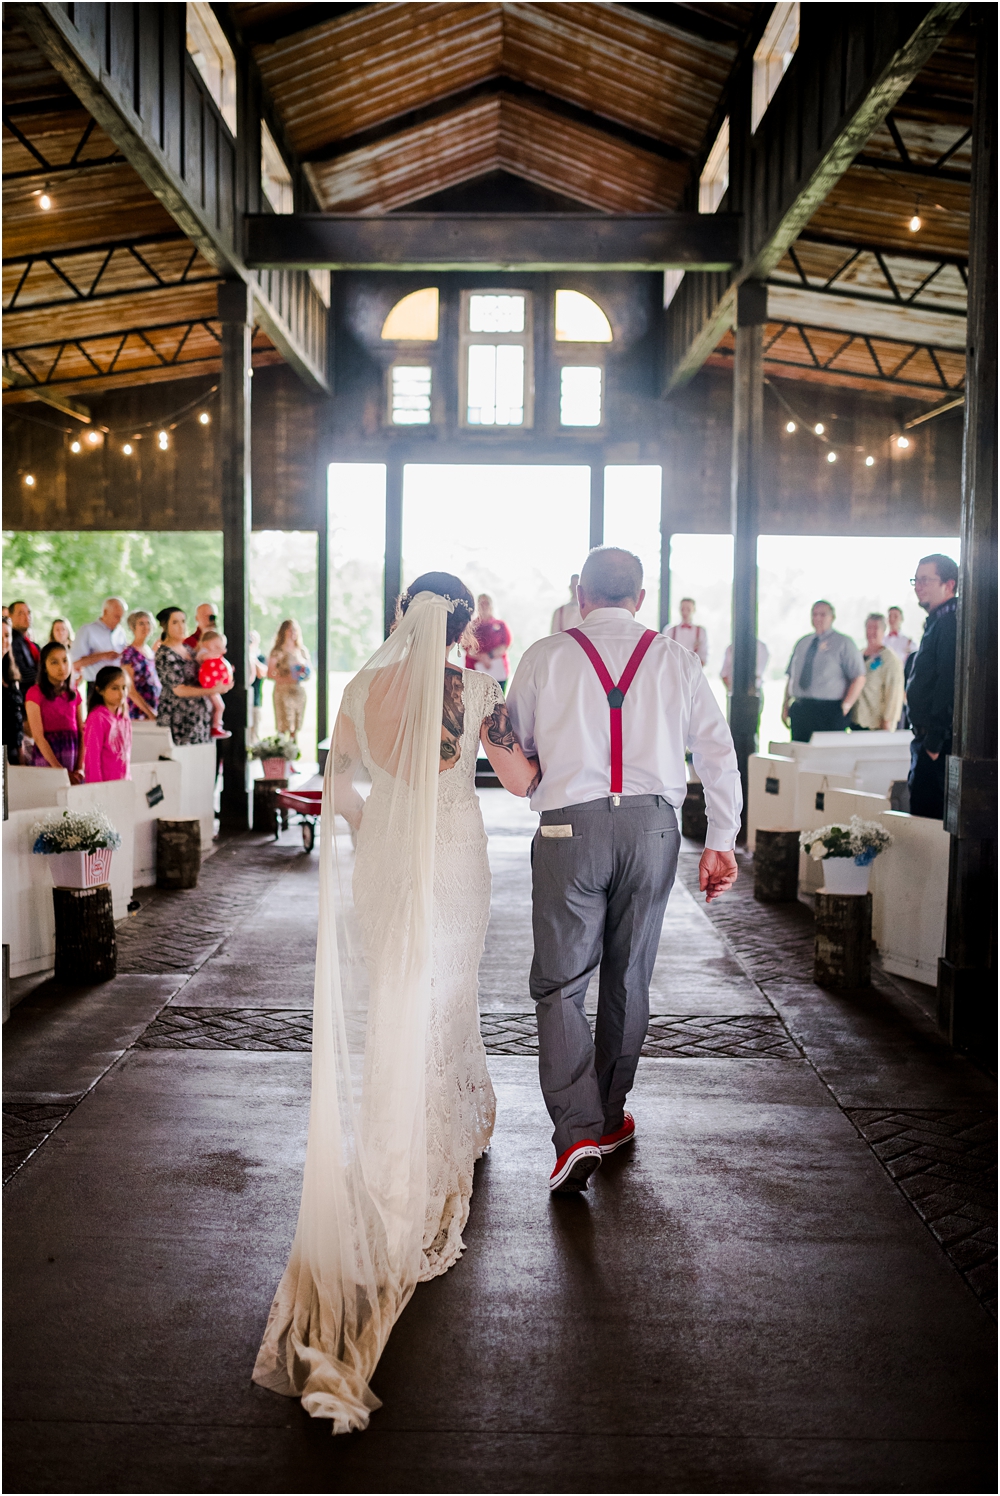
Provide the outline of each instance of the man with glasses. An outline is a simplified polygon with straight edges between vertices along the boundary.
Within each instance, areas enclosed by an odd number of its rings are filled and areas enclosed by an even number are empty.
[[[943,821],[946,762],[951,746],[957,630],[957,598],[958,566],[952,558],[936,553],[922,558],[911,581],[919,604],[929,614],[918,651],[913,658],[907,684],[907,711],[913,734],[909,780],[910,814]]]
[[[851,639],[833,629],[835,610],[827,600],[818,600],[811,609],[812,635],[806,635],[796,643],[788,666],[786,690],[782,710],[782,722],[791,728],[792,741],[809,742],[814,731],[846,731],[851,711],[865,684],[866,669],[859,650]]]

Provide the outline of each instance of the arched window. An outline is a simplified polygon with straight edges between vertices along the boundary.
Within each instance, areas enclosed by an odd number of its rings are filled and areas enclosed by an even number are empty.
[[[613,341],[613,334],[609,320],[598,304],[582,293],[571,290],[557,290],[555,296],[555,337],[557,342],[609,343]]]
[[[389,341],[422,342],[435,342],[438,338],[439,310],[439,293],[437,287],[429,287],[412,292],[396,303],[387,316],[381,330],[381,339]]]

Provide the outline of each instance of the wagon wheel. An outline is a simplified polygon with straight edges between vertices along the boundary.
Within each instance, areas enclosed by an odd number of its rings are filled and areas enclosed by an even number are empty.
[[[301,826],[303,846],[306,852],[310,853],[313,849],[315,838],[315,828],[313,823],[308,821],[303,821]]]

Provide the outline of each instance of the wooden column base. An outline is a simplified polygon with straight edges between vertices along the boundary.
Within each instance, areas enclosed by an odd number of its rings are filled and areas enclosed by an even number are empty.
[[[254,832],[277,836],[280,822],[287,827],[287,812],[279,812],[276,802],[277,792],[288,788],[288,778],[280,779],[257,779],[253,781],[253,828]]]
[[[688,783],[685,798],[681,811],[681,834],[703,844],[707,836],[707,818],[704,797],[704,786],[699,782],[693,781]]]
[[[116,975],[117,950],[111,890],[109,884],[90,889],[53,888],[55,922],[55,979],[72,986],[89,985],[110,980]]]
[[[827,988],[857,988],[871,986],[871,952],[872,894],[856,895],[820,893],[816,894],[814,980],[817,985]]]
[[[198,817],[180,820],[159,819],[157,823],[157,887],[167,889],[186,889],[197,887],[201,860],[201,826]]]
[[[799,830],[777,829],[758,829],[756,833],[753,864],[754,874],[754,898],[765,903],[793,902],[797,900],[800,851]]]

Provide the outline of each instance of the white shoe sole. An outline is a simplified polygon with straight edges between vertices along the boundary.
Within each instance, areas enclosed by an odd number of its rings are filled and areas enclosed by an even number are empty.
[[[601,1164],[600,1148],[594,1146],[576,1152],[570,1157],[558,1174],[551,1177],[549,1182],[550,1192],[577,1192],[586,1189],[589,1178]]]
[[[599,1145],[601,1155],[606,1156],[612,1153],[622,1146],[633,1143],[636,1135],[634,1129],[632,1133],[614,1143],[606,1145],[604,1144]]]

